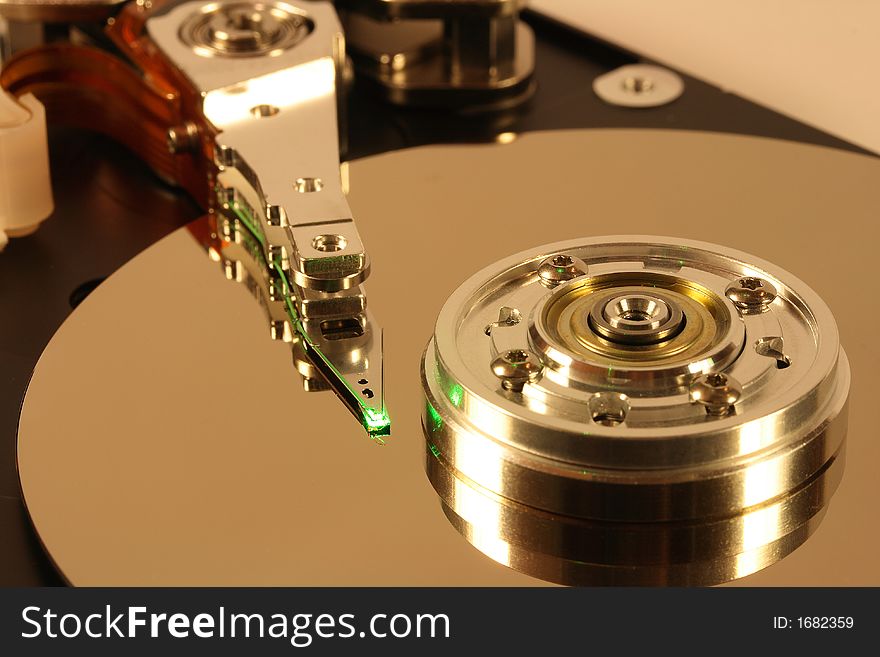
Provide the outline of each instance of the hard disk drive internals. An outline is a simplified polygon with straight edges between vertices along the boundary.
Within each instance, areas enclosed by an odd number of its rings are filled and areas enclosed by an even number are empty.
[[[422,363],[427,472],[450,522],[471,543],[494,560],[536,577],[562,584],[709,585],[744,576],[780,560],[806,540],[818,525],[843,473],[850,371],[831,311],[813,291],[788,272],[752,256],[715,245],[658,237],[600,237],[552,244],[500,261],[472,277],[450,297],[440,314]]]

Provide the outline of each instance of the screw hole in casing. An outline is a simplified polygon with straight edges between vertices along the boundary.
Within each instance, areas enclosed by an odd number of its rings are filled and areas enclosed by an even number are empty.
[[[790,367],[792,362],[790,357],[784,353],[784,342],[782,337],[766,337],[758,340],[755,344],[755,350],[759,355],[775,359],[776,363],[776,368],[780,370]]]
[[[257,118],[266,118],[274,116],[280,112],[280,108],[272,105],[264,104],[253,106],[250,110],[251,115]]]
[[[630,408],[627,396],[621,393],[607,392],[600,392],[593,395],[589,400],[588,407],[592,421],[603,426],[612,427],[622,424],[625,420]]]
[[[347,241],[345,237],[341,235],[331,234],[327,234],[323,235],[319,235],[312,240],[312,245],[315,250],[326,253],[343,251],[347,245]]]
[[[313,177],[303,177],[297,179],[294,184],[294,187],[297,192],[302,194],[320,192],[324,186],[323,180],[321,178]]]
[[[652,79],[642,76],[629,76],[624,79],[622,85],[625,91],[635,94],[644,94],[653,91],[654,87],[654,83]]]

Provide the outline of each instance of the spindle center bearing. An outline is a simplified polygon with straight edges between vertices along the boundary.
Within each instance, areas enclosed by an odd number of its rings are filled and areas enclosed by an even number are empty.
[[[603,385],[611,372],[615,377],[628,380],[632,389],[640,388],[640,394],[658,394],[682,385],[696,369],[727,366],[742,349],[745,337],[742,322],[734,320],[738,312],[728,299],[703,283],[670,273],[642,270],[622,270],[581,277],[560,285],[548,296],[537,303],[529,329],[530,343],[552,369],[565,369],[572,385]]]
[[[606,294],[592,306],[588,319],[588,325],[597,334],[615,343],[628,344],[648,344],[661,342],[673,336],[682,328],[684,317],[681,307],[673,298],[657,293],[631,293],[620,295],[615,292]]]

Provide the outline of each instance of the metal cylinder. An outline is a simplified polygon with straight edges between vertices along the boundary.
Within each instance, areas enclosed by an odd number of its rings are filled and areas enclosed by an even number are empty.
[[[842,475],[850,371],[833,316],[820,298],[795,276],[753,256],[715,245],[660,237],[605,237],[551,244],[498,262],[467,280],[444,305],[422,362],[427,472],[450,522],[470,542],[493,559],[536,577],[563,584],[699,585],[719,583],[755,572],[788,555],[815,530]],[[547,285],[548,265],[553,262],[579,262],[578,274]]]

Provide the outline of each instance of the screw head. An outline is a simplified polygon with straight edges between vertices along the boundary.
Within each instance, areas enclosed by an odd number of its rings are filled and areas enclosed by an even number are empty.
[[[557,254],[544,259],[537,270],[542,283],[547,287],[551,288],[568,281],[583,275],[587,274],[587,266],[584,261],[576,257],[564,254]]]
[[[777,295],[777,291],[773,284],[764,279],[756,277],[743,277],[730,284],[726,289],[725,293],[738,309],[748,312],[763,312],[773,302]]]
[[[494,374],[501,380],[501,384],[504,389],[516,392],[521,392],[526,383],[533,382],[539,378],[543,370],[543,366],[538,358],[530,351],[519,349],[504,351],[492,362],[491,367]]]
[[[715,416],[724,416],[730,413],[732,407],[739,399],[742,393],[742,386],[732,376],[722,373],[710,373],[697,376],[690,385],[689,395],[692,403],[699,403],[705,407],[707,414]]]

